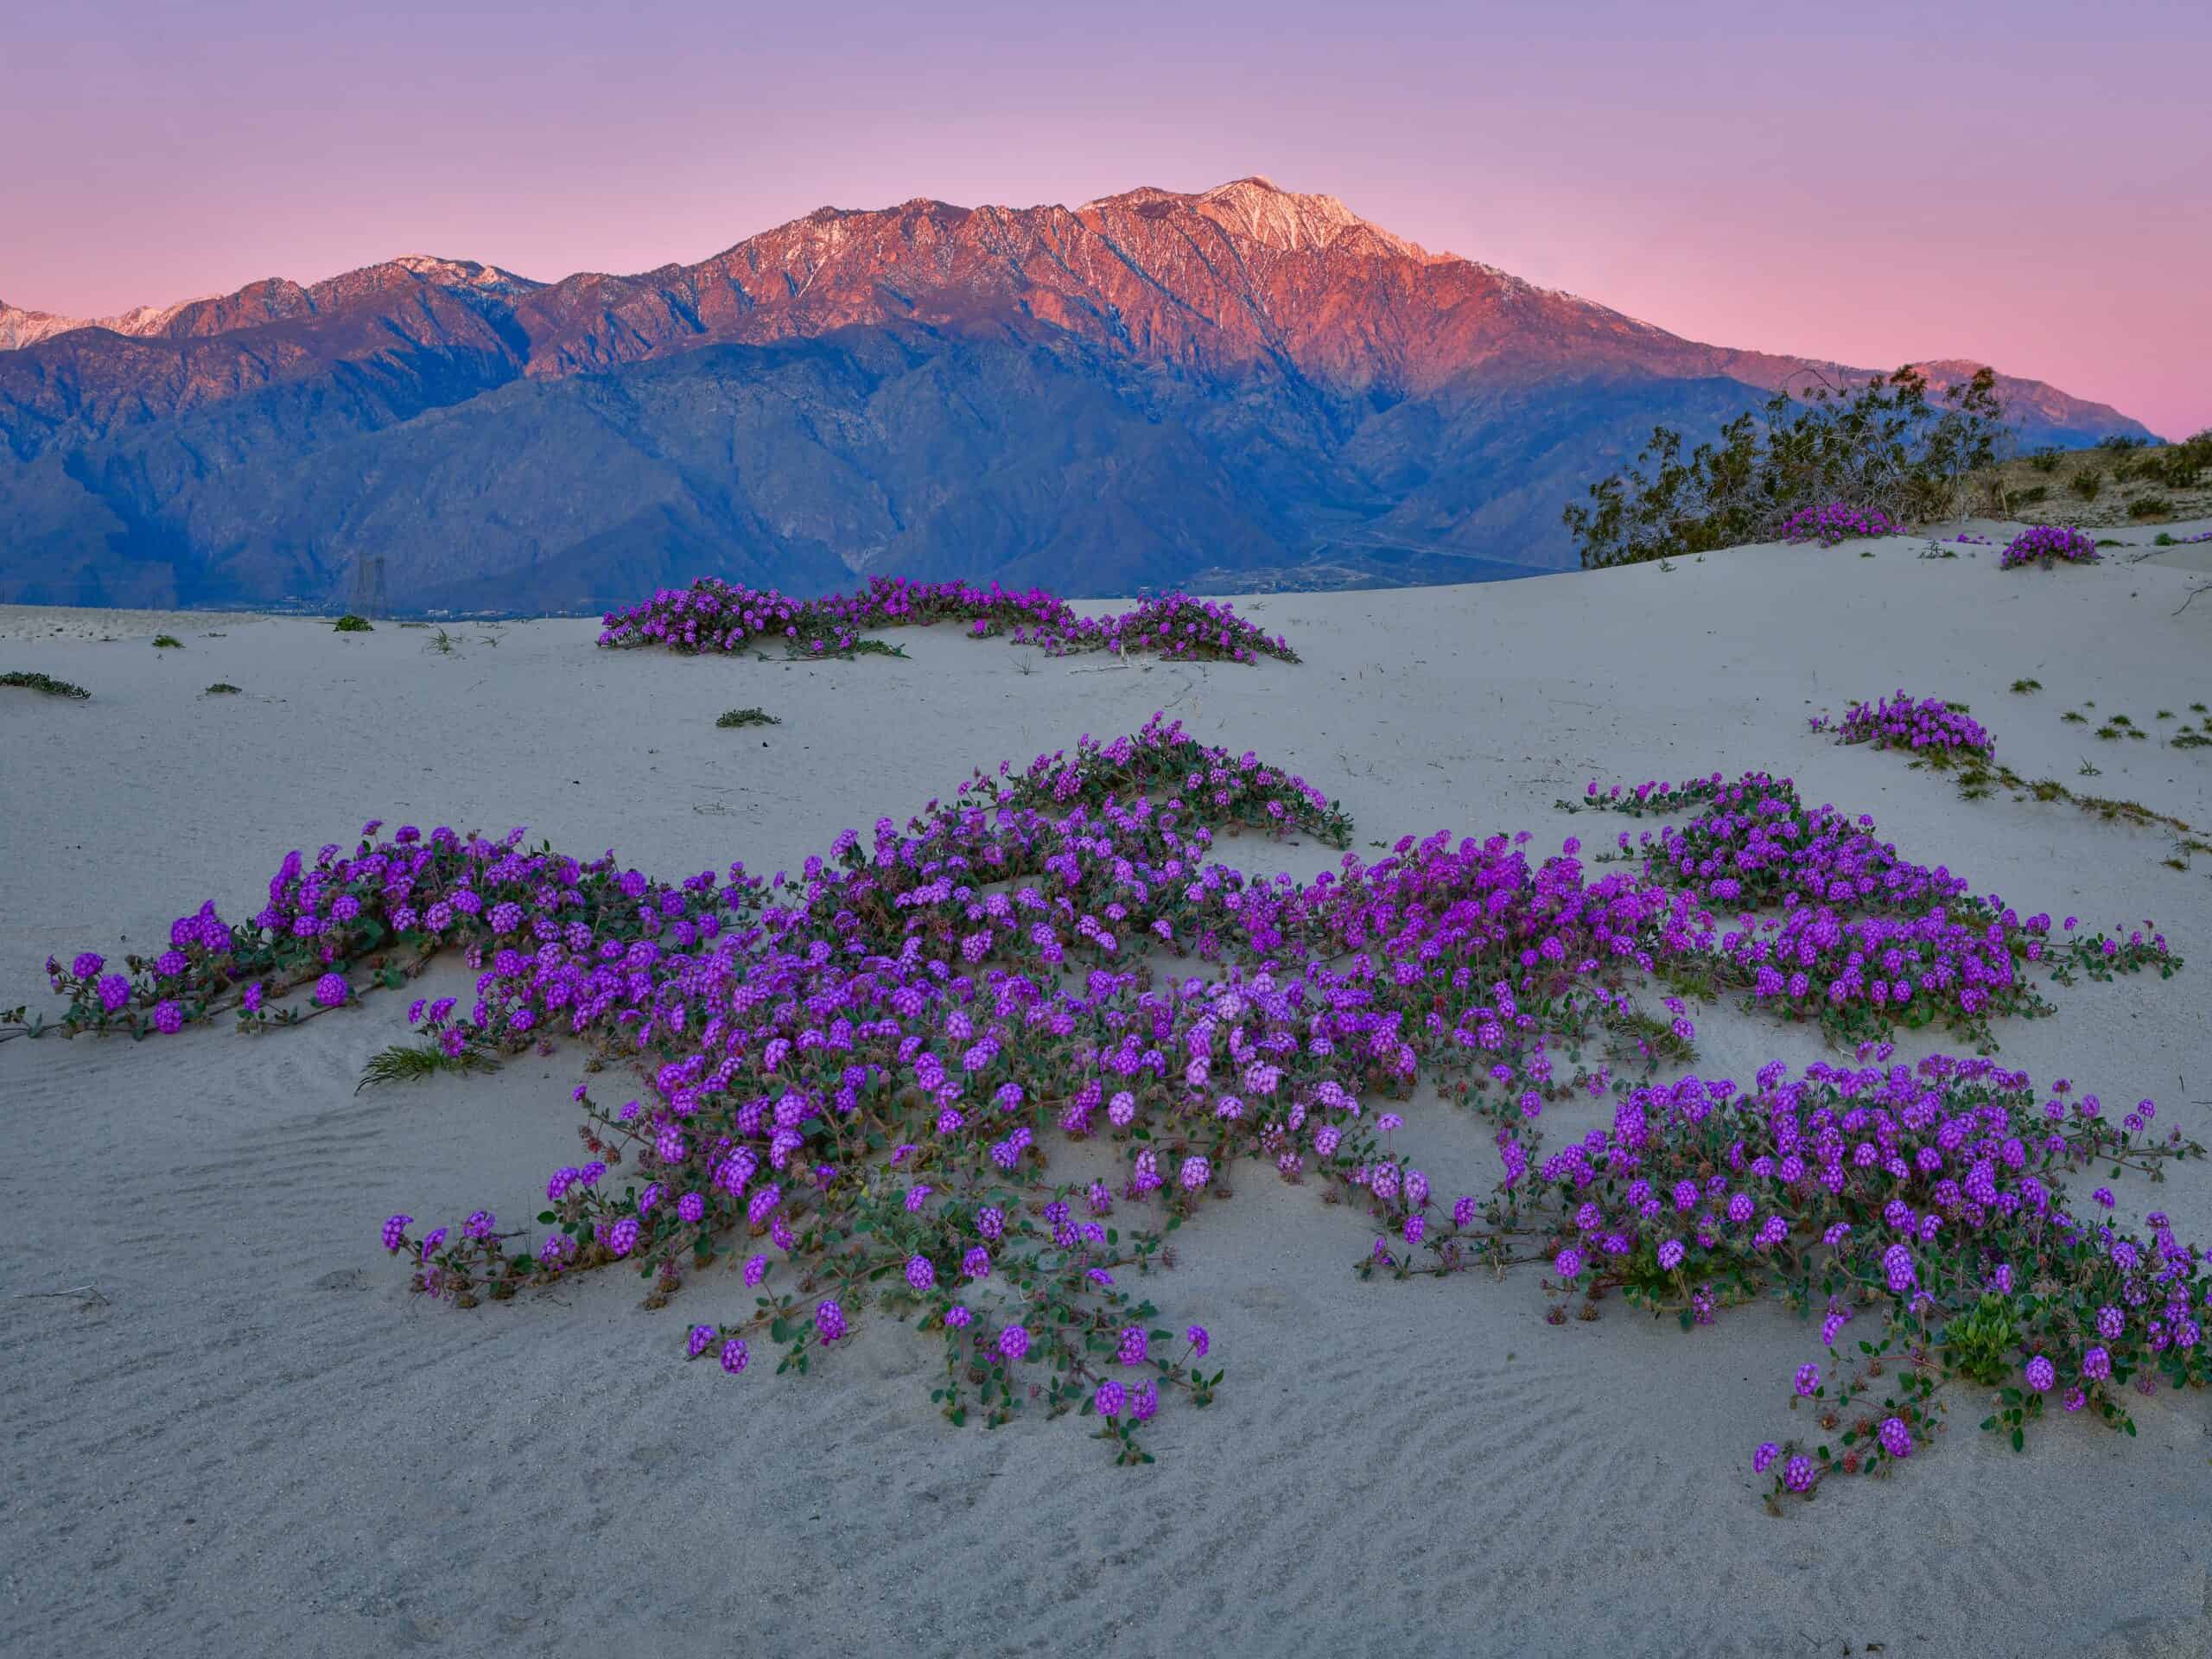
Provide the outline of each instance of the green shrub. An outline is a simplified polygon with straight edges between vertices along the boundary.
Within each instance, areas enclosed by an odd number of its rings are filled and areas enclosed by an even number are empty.
[[[2037,473],[2046,474],[2053,474],[2059,465],[2062,452],[2053,448],[2047,447],[2033,453],[2028,459],[2028,464]]]
[[[2179,444],[2169,445],[2148,453],[2142,467],[2143,474],[2167,488],[2183,490],[2196,488],[2207,467],[2212,467],[2212,435],[2208,433]]]
[[[719,716],[715,723],[718,728],[728,728],[779,724],[781,721],[759,708],[732,709]]]
[[[2007,432],[1992,371],[1985,369],[1931,404],[1925,377],[1910,366],[1855,386],[1821,385],[1802,401],[1780,390],[1758,413],[1748,412],[1722,428],[1716,440],[1686,451],[1681,432],[1656,427],[1635,464],[1589,486],[1587,505],[1572,504],[1562,513],[1585,569],[1656,561],[1779,537],[1782,527],[1797,513],[1834,507],[1908,523],[1943,518],[1953,509],[1969,475],[1992,467]]]
[[[181,641],[173,635],[163,633],[155,637],[152,642],[155,648],[170,648],[180,649],[184,648]]]
[[[333,631],[346,632],[358,632],[372,631],[372,625],[365,619],[355,613],[347,613],[336,620]]]
[[[46,695],[77,700],[88,700],[90,694],[83,687],[37,672],[12,671],[0,674],[0,687],[10,687],[35,690]]]
[[[207,688],[206,695],[239,695],[241,688],[227,683],[217,682]]]
[[[2155,494],[2145,494],[2136,498],[2128,504],[2127,512],[2130,518],[2148,518],[2170,516],[2173,510],[2172,503],[2167,498]]]
[[[2077,471],[2069,482],[2069,487],[2074,493],[2084,501],[2094,501],[2101,493],[2104,481],[2104,474],[2101,469],[2088,466]]]

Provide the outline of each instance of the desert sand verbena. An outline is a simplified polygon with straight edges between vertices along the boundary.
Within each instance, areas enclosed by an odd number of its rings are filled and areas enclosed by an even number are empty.
[[[1255,1171],[1185,1235],[1172,1302],[1211,1325],[1227,1379],[1212,1408],[1163,1414],[1150,1468],[1116,1470],[1070,1421],[954,1431],[928,1405],[932,1348],[884,1319],[806,1379],[680,1364],[681,1324],[721,1294],[709,1278],[656,1314],[615,1274],[467,1313],[411,1302],[374,1238],[384,1215],[521,1205],[575,1146],[569,1055],[357,1097],[362,1061],[404,1032],[404,998],[384,996],[294,1033],[0,1044],[9,1125],[0,1392],[16,1455],[0,1520],[2,1627],[22,1651],[567,1653],[697,1633],[765,1653],[1107,1647],[1123,1652],[1764,1654],[1788,1652],[2202,1654],[2212,1631],[2197,1528],[2207,1515],[2208,1402],[2164,1394],[2140,1404],[2133,1441],[2082,1421],[2050,1425],[2019,1458],[1965,1421],[1892,1483],[1847,1484],[1777,1522],[1760,1508],[1748,1448],[1793,1427],[1778,1381],[1815,1341],[1781,1310],[1744,1311],[1689,1337],[1612,1303],[1600,1322],[1546,1327],[1535,1275],[1361,1284],[1363,1221]],[[1586,783],[1769,768],[2017,903],[2110,925],[2154,918],[2190,964],[2177,981],[2075,986],[2051,1020],[1999,1025],[2006,1062],[2162,1111],[2202,1139],[2212,1117],[2212,1049],[2199,982],[2212,968],[2212,859],[2167,868],[2168,839],[2053,805],[1962,800],[1944,779],[1808,733],[1807,715],[1898,689],[1968,701],[2022,773],[2072,779],[2087,756],[2100,789],[2201,825],[2212,821],[2212,756],[2158,741],[2099,743],[2057,715],[2087,698],[2138,720],[2212,697],[2212,594],[2176,613],[2205,576],[2139,529],[2098,568],[1999,574],[1994,547],[1745,548],[1674,564],[1462,588],[1265,598],[1239,605],[1306,660],[1244,667],[1042,659],[925,629],[899,637],[911,658],[800,665],[599,652],[583,620],[458,626],[453,654],[393,624],[353,637],[305,620],[0,612],[0,662],[88,687],[85,704],[0,692],[0,1007],[53,1002],[39,967],[49,952],[137,948],[203,897],[240,909],[288,849],[349,837],[370,817],[534,834],[657,872],[793,865],[841,831],[947,794],[969,770],[1137,728],[1154,709],[1303,774],[1356,813],[1356,846],[1436,830],[1602,839],[1620,825],[1554,812]],[[1424,1101],[1401,1141],[1449,1190],[1484,1192],[1497,1173],[1486,1129]],[[1702,1075],[1820,1057],[1817,1034],[1711,1008],[1700,1015]],[[2120,1187],[2123,1215],[2164,1207],[2184,1239],[2212,1236],[2212,1166]],[[1245,843],[1243,861],[1310,874],[1333,854]],[[731,734],[714,717],[744,702],[783,724]],[[92,1284],[100,1300],[29,1294]]]

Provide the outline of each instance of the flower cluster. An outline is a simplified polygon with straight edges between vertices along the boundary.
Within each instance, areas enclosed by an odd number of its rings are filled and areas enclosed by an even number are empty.
[[[1095,651],[1250,663],[1263,655],[1294,663],[1297,655],[1281,635],[1271,638],[1224,602],[1205,601],[1179,593],[1143,601],[1128,612],[1093,618],[1080,617],[1067,602],[1038,588],[1021,592],[958,582],[929,583],[877,576],[861,592],[805,601],[708,576],[683,589],[661,589],[642,604],[606,614],[599,645],[608,647],[659,645],[682,652],[731,652],[774,642],[801,656],[849,656],[876,643],[865,638],[873,630],[953,621],[975,639],[1004,635],[1055,656]]]
[[[232,1006],[249,1027],[318,1015],[458,947],[478,970],[473,1005],[417,1003],[410,1019],[449,1056],[578,1043],[593,1074],[633,1072],[635,1097],[615,1103],[578,1086],[580,1160],[550,1172],[533,1230],[499,1230],[491,1205],[427,1231],[395,1213],[378,1236],[422,1294],[467,1306],[597,1268],[635,1272],[654,1307],[683,1291],[721,1306],[684,1325],[684,1351],[741,1375],[763,1340],[802,1373],[880,1318],[914,1322],[943,1342],[942,1411],[998,1423],[1029,1404],[1092,1420],[1121,1461],[1146,1461],[1140,1438],[1166,1396],[1205,1405],[1221,1380],[1204,1325],[1174,1330],[1144,1292],[1172,1259],[1171,1230],[1224,1201],[1255,1166],[1364,1211],[1378,1227],[1361,1273],[1461,1272],[1541,1258],[1568,1284],[1621,1285],[1696,1326],[1743,1295],[1830,1295],[1831,1329],[1887,1294],[1892,1343],[1936,1323],[1945,1364],[1969,1374],[2047,1360],[2114,1421],[2112,1389],[2154,1361],[2174,1382],[2199,1382],[2199,1258],[2162,1231],[2147,1244],[2069,1220],[2060,1173],[2086,1160],[2142,1166],[2183,1148],[2150,1144],[2148,1102],[2112,1130],[2091,1096],[2034,1109],[2024,1082],[1980,1060],[1759,1077],[1758,1087],[1653,1081],[1697,1036],[1679,998],[1646,1014],[1633,987],[1649,976],[1737,984],[1796,1014],[1948,1008],[1967,1026],[2033,1006],[2014,973],[2048,932],[1873,840],[1872,823],[1801,804],[1785,780],[1649,787],[1629,799],[1700,809],[1695,822],[1646,845],[1643,871],[1592,872],[1575,841],[1538,861],[1518,837],[1402,839],[1371,864],[1351,851],[1305,883],[1227,864],[1216,842],[1238,830],[1347,846],[1351,820],[1303,779],[1200,743],[1158,715],[1138,734],[980,773],[900,828],[887,817],[766,881],[736,866],[662,884],[621,866],[437,829],[285,858],[251,924],[227,927],[208,906],[175,924],[170,953],[111,976],[96,952],[51,964],[67,1031],[168,1032]],[[1491,1119],[1503,1174],[1491,1196],[1444,1194],[1390,1141],[1423,1088]],[[1904,1394],[1843,1459],[1900,1458],[1930,1433],[1932,1390]],[[1615,1100],[1614,1128],[1545,1154],[1546,1109],[1573,1091]],[[1712,903],[1783,906],[1781,921],[1725,927]],[[2172,970],[2162,939],[2088,958]],[[1828,1465],[1792,1450],[1782,1487],[1810,1493]],[[313,985],[308,1010],[271,1012],[264,997]],[[1796,1395],[1820,1405],[1831,1385],[1815,1365]]]
[[[1906,527],[1879,508],[1856,507],[1840,501],[1820,506],[1807,506],[1789,516],[1781,528],[1782,539],[1796,543],[1816,541],[1822,546],[1833,546],[1848,539],[1874,538],[1902,533]]]
[[[1673,963],[1675,974],[1700,973],[1704,988],[1748,991],[1751,1006],[1790,1020],[1814,1019],[1838,1039],[1853,1041],[1934,1023],[1986,1042],[1993,1016],[2042,1014],[2050,1008],[2026,976],[2035,965],[2062,983],[2078,970],[2094,977],[2151,969],[2169,976],[2180,963],[2149,922],[2122,935],[2080,934],[2068,918],[2063,946],[2054,948],[2049,915],[2021,916],[1998,895],[1974,896],[1963,876],[1911,862],[1879,837],[1872,818],[1805,803],[1790,781],[1753,772],[1730,781],[1719,773],[1677,786],[1658,782],[1604,792],[1593,781],[1577,809],[1692,814],[1681,825],[1617,841],[1621,855],[1640,857],[1649,875],[1694,900],[1737,909],[1736,925],[1720,932],[1713,948]]]
[[[1993,736],[1962,707],[1936,698],[1914,699],[1902,689],[1893,696],[1872,704],[1853,702],[1839,722],[1824,715],[1813,718],[1814,730],[1834,729],[1838,741],[1846,745],[1871,742],[1878,748],[1903,747],[1940,761],[1953,755],[1987,758],[1995,749]]]
[[[2047,570],[2060,563],[2082,564],[2098,563],[2101,556],[2093,539],[2077,528],[2039,524],[2023,532],[2006,545],[2000,557],[2000,569],[2010,569],[2034,563]]]
[[[2164,1215],[2152,1211],[2145,1240],[2071,1208],[2063,1174],[2094,1165],[2150,1166],[2189,1150],[2176,1132],[2153,1141],[2154,1105],[2143,1102],[2114,1127],[2094,1099],[2059,1084],[2046,1097],[1989,1058],[1929,1058],[1916,1068],[1892,1062],[1886,1046],[1860,1052],[1856,1067],[1815,1065],[1794,1081],[1778,1062],[1760,1071],[1755,1092],[1695,1079],[1633,1090],[1617,1105],[1613,1128],[1543,1161],[1537,1173],[1569,1221],[1554,1272],[1571,1284],[1611,1287],[1693,1328],[1726,1303],[1775,1294],[1821,1321],[1821,1345],[1832,1357],[1855,1349],[1856,1374],[1830,1378],[1816,1362],[1799,1367],[1793,1391],[1835,1438],[1786,1462],[1775,1490],[1808,1495],[1828,1474],[1870,1472],[1940,1433],[1944,1389],[1954,1381],[1999,1390],[1999,1411],[1983,1424],[2023,1443],[2024,1429],[2063,1386],[2068,1412],[2090,1408],[2114,1427],[2128,1427],[2120,1387],[2202,1386],[2211,1380],[2212,1280],[2202,1252],[2177,1242]],[[1768,1442],[1753,1457],[1763,1473],[1788,1449]],[[1852,1328],[1872,1310],[1880,1329]]]
[[[524,848],[519,828],[499,839],[406,826],[380,842],[372,821],[351,854],[331,842],[309,866],[297,850],[288,855],[269,884],[266,905],[243,925],[225,925],[211,901],[171,924],[169,949],[151,958],[130,955],[118,972],[93,951],[46,966],[55,991],[67,998],[57,1030],[173,1034],[187,1025],[236,1009],[242,1027],[296,1023],[315,1013],[268,1006],[297,986],[311,984],[314,1011],[345,1006],[359,974],[372,987],[397,988],[445,947],[461,946],[483,971],[471,1015],[454,1021],[443,1008],[430,1030],[453,1049],[484,1030],[521,1037],[553,1014],[625,988],[661,954],[712,944],[736,907],[764,885],[733,865],[726,886],[710,871],[670,887],[618,866],[611,852],[589,861]],[[524,988],[557,968],[569,988],[551,1001]]]

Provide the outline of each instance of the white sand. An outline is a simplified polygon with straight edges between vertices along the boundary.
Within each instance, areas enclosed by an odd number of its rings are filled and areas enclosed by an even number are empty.
[[[10,1456],[0,1512],[0,1649],[26,1654],[601,1654],[626,1638],[734,1652],[1619,1655],[2203,1655],[2212,1650],[2205,1524],[2212,1518],[2212,1399],[2143,1402],[2133,1441],[2079,1421],[2048,1426],[2022,1458],[1976,1433],[1969,1400],[1943,1444],[1890,1483],[1842,1483],[1778,1521],[1761,1509],[1748,1452],[1792,1430],[1786,1377],[1818,1340],[1780,1309],[1741,1309],[1689,1338],[1609,1301],[1603,1321],[1548,1328],[1535,1277],[1361,1284],[1362,1222],[1250,1166],[1182,1238],[1182,1268],[1154,1290],[1167,1318],[1210,1323],[1228,1379],[1214,1408],[1164,1410],[1149,1469],[1119,1471],[1071,1421],[953,1431],[927,1402],[937,1346],[883,1320],[804,1380],[679,1363],[682,1326],[741,1305],[717,1276],[653,1314],[612,1274],[470,1313],[412,1303],[374,1237],[384,1215],[527,1214],[547,1170],[575,1156],[573,1056],[356,1097],[362,1061],[404,1031],[404,997],[390,995],[292,1033],[0,1043],[10,1156],[0,1183],[0,1402]],[[1874,550],[1743,549],[1676,566],[1454,589],[1260,600],[1247,608],[1306,653],[1303,666],[1123,668],[909,631],[911,660],[794,666],[594,651],[592,624],[540,621],[440,657],[418,630],[192,618],[183,652],[91,643],[10,617],[0,661],[86,684],[84,704],[0,691],[0,1006],[46,1005],[45,955],[143,946],[205,897],[245,916],[285,849],[351,837],[366,817],[532,832],[662,873],[792,865],[836,834],[950,791],[969,769],[1137,728],[1154,709],[1303,772],[1358,814],[1357,846],[1436,829],[1605,839],[1625,821],[1553,812],[1586,782],[1770,766],[2021,906],[2105,923],[2154,917],[2190,962],[2183,976],[2057,990],[2058,1018],[2001,1027],[2005,1059],[2212,1134],[2212,857],[2166,869],[2167,839],[2050,806],[1961,802],[1945,780],[1808,734],[1806,715],[1902,687],[1969,702],[2012,765],[2212,824],[2212,752],[2095,740],[2057,716],[2085,698],[2138,721],[2212,698],[2212,599],[2172,614],[2201,575],[2159,563],[2000,575],[1993,547],[1935,563],[1904,537]],[[1400,1136],[1443,1192],[1488,1190],[1496,1155],[1478,1121],[1425,1103]],[[1705,1076],[1820,1055],[1811,1036],[1718,1009],[1700,1016]],[[2122,1185],[2123,1212],[2165,1207],[2187,1238],[2212,1239],[2212,1166],[2194,1164],[2163,1187]],[[1335,854],[1242,844],[1248,860],[1312,872]],[[785,721],[765,732],[716,730],[721,709],[757,702]],[[90,1283],[105,1300],[23,1297]]]

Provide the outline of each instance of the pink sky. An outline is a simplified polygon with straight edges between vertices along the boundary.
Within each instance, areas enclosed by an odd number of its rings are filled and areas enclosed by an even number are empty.
[[[1075,201],[1145,183],[1191,190],[1257,171],[1291,188],[1329,192],[1389,228],[1710,341],[1886,365],[1914,357],[1974,356],[2111,404],[2171,437],[2212,425],[2211,8],[2200,5],[1945,4],[1595,6],[1140,3],[1066,14],[1027,3],[756,9],[691,0],[635,8],[405,0],[351,16],[272,0],[213,0],[189,10],[118,0],[99,10],[52,7],[12,30],[0,140],[0,299],[35,308],[90,315],[285,276],[306,282],[406,251],[486,259],[537,277],[694,260],[822,204],[870,207],[925,194],[963,203]]]

